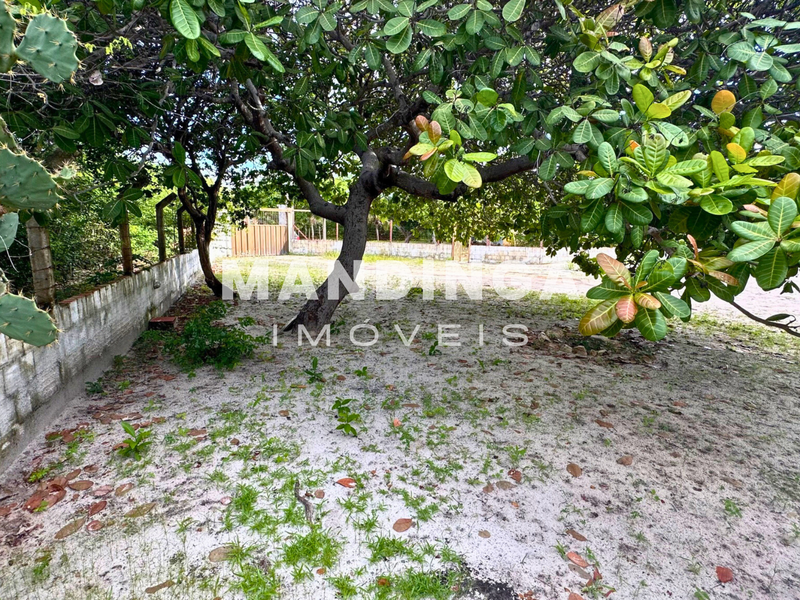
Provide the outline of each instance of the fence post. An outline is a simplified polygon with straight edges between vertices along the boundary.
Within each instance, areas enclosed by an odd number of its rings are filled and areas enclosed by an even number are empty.
[[[183,224],[183,215],[186,207],[181,206],[177,212],[177,221],[179,254],[185,254],[185,246]]]
[[[32,214],[26,223],[29,251],[33,280],[35,300],[40,307],[49,308],[55,304],[55,284],[49,232],[46,228],[38,224],[35,218]]]
[[[122,221],[119,226],[123,272],[124,275],[133,275],[133,262],[128,215],[126,211]]]

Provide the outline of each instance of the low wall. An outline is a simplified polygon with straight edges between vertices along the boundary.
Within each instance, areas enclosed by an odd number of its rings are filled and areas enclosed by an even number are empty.
[[[0,471],[6,466],[27,441],[47,424],[73,396],[83,390],[86,381],[94,380],[110,365],[115,355],[124,353],[147,326],[149,319],[163,315],[196,279],[201,267],[196,250],[188,254],[182,255],[92,292],[61,302],[54,310],[53,315],[60,331],[58,341],[46,347],[38,348],[0,335]]]
[[[561,251],[555,256],[547,256],[545,249],[536,247],[490,246],[475,244],[470,246],[469,262],[490,263],[513,262],[531,264],[565,263],[571,261],[571,254],[566,250]],[[379,242],[369,241],[366,246],[365,255],[376,255],[409,258],[424,258],[440,260],[452,260],[452,245],[448,243],[432,244],[428,243]],[[332,240],[292,240],[290,253],[304,255],[322,255],[328,253],[338,253],[343,242]]]
[[[423,243],[382,242],[368,241],[366,246],[365,255],[389,256],[407,258],[424,258],[440,260],[450,260],[452,256],[452,245],[448,243],[441,243],[437,244]],[[291,242],[291,253],[303,255],[320,255],[333,252],[338,253],[342,246],[342,241],[328,240],[300,240],[296,239]]]

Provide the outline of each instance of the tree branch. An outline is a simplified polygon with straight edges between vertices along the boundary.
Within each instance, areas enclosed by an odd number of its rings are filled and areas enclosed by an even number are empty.
[[[746,316],[751,319],[763,325],[777,328],[795,337],[800,337],[800,325],[791,325],[791,323],[782,323],[774,321],[770,321],[757,316],[738,304],[734,300],[729,303]]]

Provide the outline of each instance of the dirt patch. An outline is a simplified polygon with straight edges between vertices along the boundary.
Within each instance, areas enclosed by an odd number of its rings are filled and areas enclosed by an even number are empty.
[[[564,599],[572,592],[587,598],[691,598],[703,590],[713,598],[791,598],[799,588],[800,530],[800,381],[797,354],[769,353],[754,345],[681,327],[660,344],[649,344],[631,332],[617,341],[578,338],[569,306],[533,298],[514,302],[486,296],[482,302],[366,301],[344,303],[328,347],[297,346],[296,336],[265,343],[254,357],[228,373],[203,366],[191,377],[171,363],[157,334],[148,336],[66,409],[50,430],[54,435],[31,444],[0,480],[0,598],[90,598],[148,597],[199,598],[422,598]],[[247,316],[252,335],[267,335],[293,316],[297,302],[241,302],[229,312],[230,323]],[[128,438],[120,423],[152,433],[138,460],[114,450]],[[361,348],[350,343],[350,328],[367,322],[377,328],[379,343]],[[525,345],[507,346],[503,326],[522,323],[530,329]],[[348,413],[331,409],[337,400],[345,400],[357,438],[337,429]],[[459,325],[460,347],[438,338],[440,325]],[[172,314],[187,314],[200,300],[189,296]],[[65,495],[51,504],[26,505],[33,495],[59,497]],[[716,568],[730,569],[732,580],[721,583]],[[419,324],[413,342],[403,344]],[[77,481],[93,483],[75,491]]]

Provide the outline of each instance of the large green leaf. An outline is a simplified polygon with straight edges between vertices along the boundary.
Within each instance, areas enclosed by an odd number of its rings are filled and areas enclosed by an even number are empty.
[[[589,142],[592,138],[592,132],[591,125],[587,119],[584,119],[578,124],[573,133],[573,142],[580,144]]]
[[[769,224],[763,221],[759,222],[735,221],[731,223],[731,230],[742,238],[753,241],[765,240],[776,241],[778,236]]]
[[[791,227],[792,223],[797,216],[798,210],[795,201],[784,196],[773,199],[768,212],[768,222],[776,234],[780,235],[784,233]]]
[[[685,319],[691,315],[691,309],[687,303],[681,299],[664,292],[654,292],[654,296],[659,300],[664,308],[671,314]]]
[[[573,62],[573,67],[577,72],[586,73],[593,71],[600,63],[602,59],[600,53],[592,51],[586,51],[576,57]]]
[[[588,299],[603,300],[617,298],[630,294],[630,290],[618,285],[605,276],[602,279],[600,284],[588,290],[586,294]]]
[[[585,194],[588,199],[595,199],[600,198],[608,194],[613,188],[614,180],[610,178],[598,178],[593,180],[592,180],[586,190]]]
[[[728,253],[727,258],[732,261],[737,262],[743,262],[755,260],[763,256],[773,248],[775,244],[775,240],[771,239],[763,239],[746,243],[736,247],[732,251]]]
[[[703,196],[701,199],[700,205],[702,209],[711,214],[718,215],[723,215],[731,213],[734,209],[733,203],[727,198],[723,196],[712,194],[713,195]]]
[[[521,17],[525,4],[525,0],[510,0],[503,6],[502,13],[503,19],[507,22],[515,22]]]
[[[639,330],[644,338],[651,341],[658,341],[664,338],[667,333],[667,324],[662,313],[657,309],[640,308],[637,313],[634,322],[635,325]]]
[[[201,33],[199,20],[191,4],[185,0],[171,0],[170,7],[170,18],[177,31],[186,38],[191,39],[197,39]]]
[[[411,27],[406,27],[402,32],[390,38],[386,43],[387,50],[394,54],[400,54],[406,51],[410,45],[412,40],[412,32]]]
[[[778,287],[785,281],[788,271],[786,257],[783,249],[779,247],[771,250],[768,253],[761,257],[754,273],[757,282],[762,289],[767,290],[773,289]]]
[[[637,108],[644,113],[653,103],[654,99],[654,95],[648,88],[641,84],[636,84],[633,88],[633,98]]]

